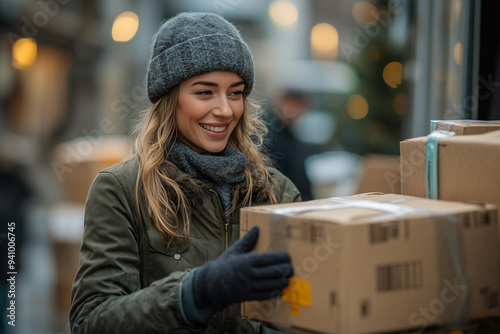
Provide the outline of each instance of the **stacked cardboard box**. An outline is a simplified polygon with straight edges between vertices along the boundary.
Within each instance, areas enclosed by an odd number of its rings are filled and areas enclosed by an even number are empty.
[[[54,150],[51,166],[55,175],[60,182],[65,195],[64,200],[55,204],[49,208],[49,224],[51,241],[55,261],[54,274],[56,282],[55,288],[56,306],[57,311],[63,319],[68,317],[70,307],[71,287],[79,265],[79,254],[84,222],[84,206],[91,183],[99,172],[103,169],[121,161],[129,154],[130,147],[128,138],[120,136],[107,136],[97,133],[97,135],[89,135],[59,144]]]
[[[431,131],[437,130],[441,130],[455,132],[456,135],[467,135],[480,134],[500,130],[500,120],[492,121],[486,121],[464,120],[431,120]]]
[[[454,132],[453,136],[439,139],[437,146],[437,153],[433,161],[426,160],[426,148],[428,141],[427,137],[414,138],[401,142],[401,160],[402,194],[425,197],[430,184],[426,170],[429,165],[436,164],[437,188],[436,197],[444,200],[463,201],[473,203],[492,203],[497,204],[500,216],[500,179],[497,172],[500,159],[500,121],[450,120],[452,121],[431,121],[431,131],[438,130]],[[496,318],[494,326],[498,332],[499,318]],[[498,231],[500,237],[500,227]]]
[[[99,138],[81,137],[68,142],[62,143],[55,148],[53,156],[52,168],[56,176],[61,183],[64,191],[66,200],[81,203],[85,203],[88,191],[92,182],[100,171],[125,159],[129,153],[130,147],[128,138],[117,136],[102,136]]]
[[[48,214],[49,221],[48,228],[50,239],[52,245],[55,264],[55,296],[57,313],[63,316],[68,316],[70,308],[72,283],[79,267],[79,254],[81,242],[83,234],[84,216],[84,205],[80,203],[68,202],[60,202],[49,207]]]
[[[500,206],[500,130],[478,135],[458,136],[452,136],[440,139],[438,143],[436,160],[437,168],[437,186],[439,199],[477,203],[492,203]],[[415,196],[425,197],[427,184],[426,175],[426,151],[427,137],[417,137],[400,142],[401,156],[401,180],[402,194]]]
[[[375,193],[325,200],[246,208],[241,210],[241,235],[254,226],[260,226],[260,237],[255,249],[261,252],[277,250],[287,250],[291,256],[294,273],[290,286],[284,291],[281,299],[242,303],[242,317],[271,323],[280,328],[294,328],[320,333],[353,334],[387,332],[405,330],[422,330],[433,325],[499,315],[498,295],[500,280],[500,247],[497,235],[498,221],[496,207],[492,205],[478,205],[431,200],[408,196]]]
[[[358,179],[358,185],[356,193],[379,192],[399,194],[401,193],[400,161],[399,156],[373,154],[369,154],[364,157],[362,161],[362,165],[359,178]]]

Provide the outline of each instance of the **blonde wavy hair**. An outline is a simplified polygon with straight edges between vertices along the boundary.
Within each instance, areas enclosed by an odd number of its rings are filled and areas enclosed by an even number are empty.
[[[138,163],[138,171],[136,187],[136,204],[140,211],[139,200],[141,194],[144,199],[148,214],[163,238],[169,242],[178,238],[185,238],[189,240],[190,220],[188,199],[177,182],[169,176],[162,166],[168,157],[168,150],[171,144],[177,139],[176,110],[179,87],[175,86],[148,110],[144,111],[134,129],[135,143],[133,147],[132,156]],[[269,159],[262,151],[264,137],[267,132],[267,128],[261,119],[262,109],[256,104],[244,97],[244,111],[238,123],[229,138],[228,143],[234,148],[245,154],[249,162],[244,170],[246,177],[244,188],[246,192],[242,202],[242,207],[250,204],[254,194],[255,170],[263,177],[259,178],[270,184],[273,180],[265,167],[270,164]],[[278,203],[271,186],[267,186],[263,197],[261,193],[259,198],[268,198],[272,204]],[[180,232],[179,212],[183,221],[183,227]]]

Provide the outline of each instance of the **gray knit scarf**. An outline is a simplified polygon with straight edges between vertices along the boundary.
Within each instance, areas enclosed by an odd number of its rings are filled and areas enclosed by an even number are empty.
[[[227,145],[224,150],[218,153],[210,154],[201,154],[194,151],[189,146],[177,140],[170,150],[168,159],[175,164],[182,173],[190,174],[193,178],[205,180],[209,181],[214,187],[220,198],[225,213],[230,209],[232,200],[232,186],[240,183],[245,180],[245,176],[244,169],[247,164],[247,159],[244,154]]]

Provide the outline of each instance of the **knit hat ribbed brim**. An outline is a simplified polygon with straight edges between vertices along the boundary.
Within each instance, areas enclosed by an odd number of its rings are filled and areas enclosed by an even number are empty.
[[[212,13],[181,13],[163,23],[154,38],[152,54],[147,73],[147,91],[149,99],[152,103],[156,102],[174,86],[194,76],[213,71],[229,71],[237,73],[245,82],[244,95],[250,94],[254,83],[254,67],[251,53],[236,27],[220,16]]]

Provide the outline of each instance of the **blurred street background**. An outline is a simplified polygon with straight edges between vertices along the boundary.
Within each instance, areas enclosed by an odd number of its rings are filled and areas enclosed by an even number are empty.
[[[364,1],[342,0],[105,0],[0,0],[0,189],[1,305],[0,333],[70,333],[68,321],[71,284],[78,266],[78,253],[83,227],[84,205],[88,187],[98,171],[124,159],[129,153],[131,128],[140,111],[150,106],[145,90],[145,78],[152,38],[162,21],[184,11],[201,11],[218,13],[236,25],[253,53],[256,70],[256,86],[252,97],[263,106],[270,131],[268,148],[279,166],[299,166],[298,170],[283,170],[301,189],[307,199],[341,196],[370,191],[399,192],[399,142],[404,139],[429,134],[430,119],[500,119],[500,87],[498,2],[483,0],[380,0]],[[16,297],[15,327],[7,325],[7,271],[7,222],[15,222],[15,247]],[[280,116],[292,114],[286,110],[296,112],[289,120]],[[366,173],[374,173],[367,182]]]

